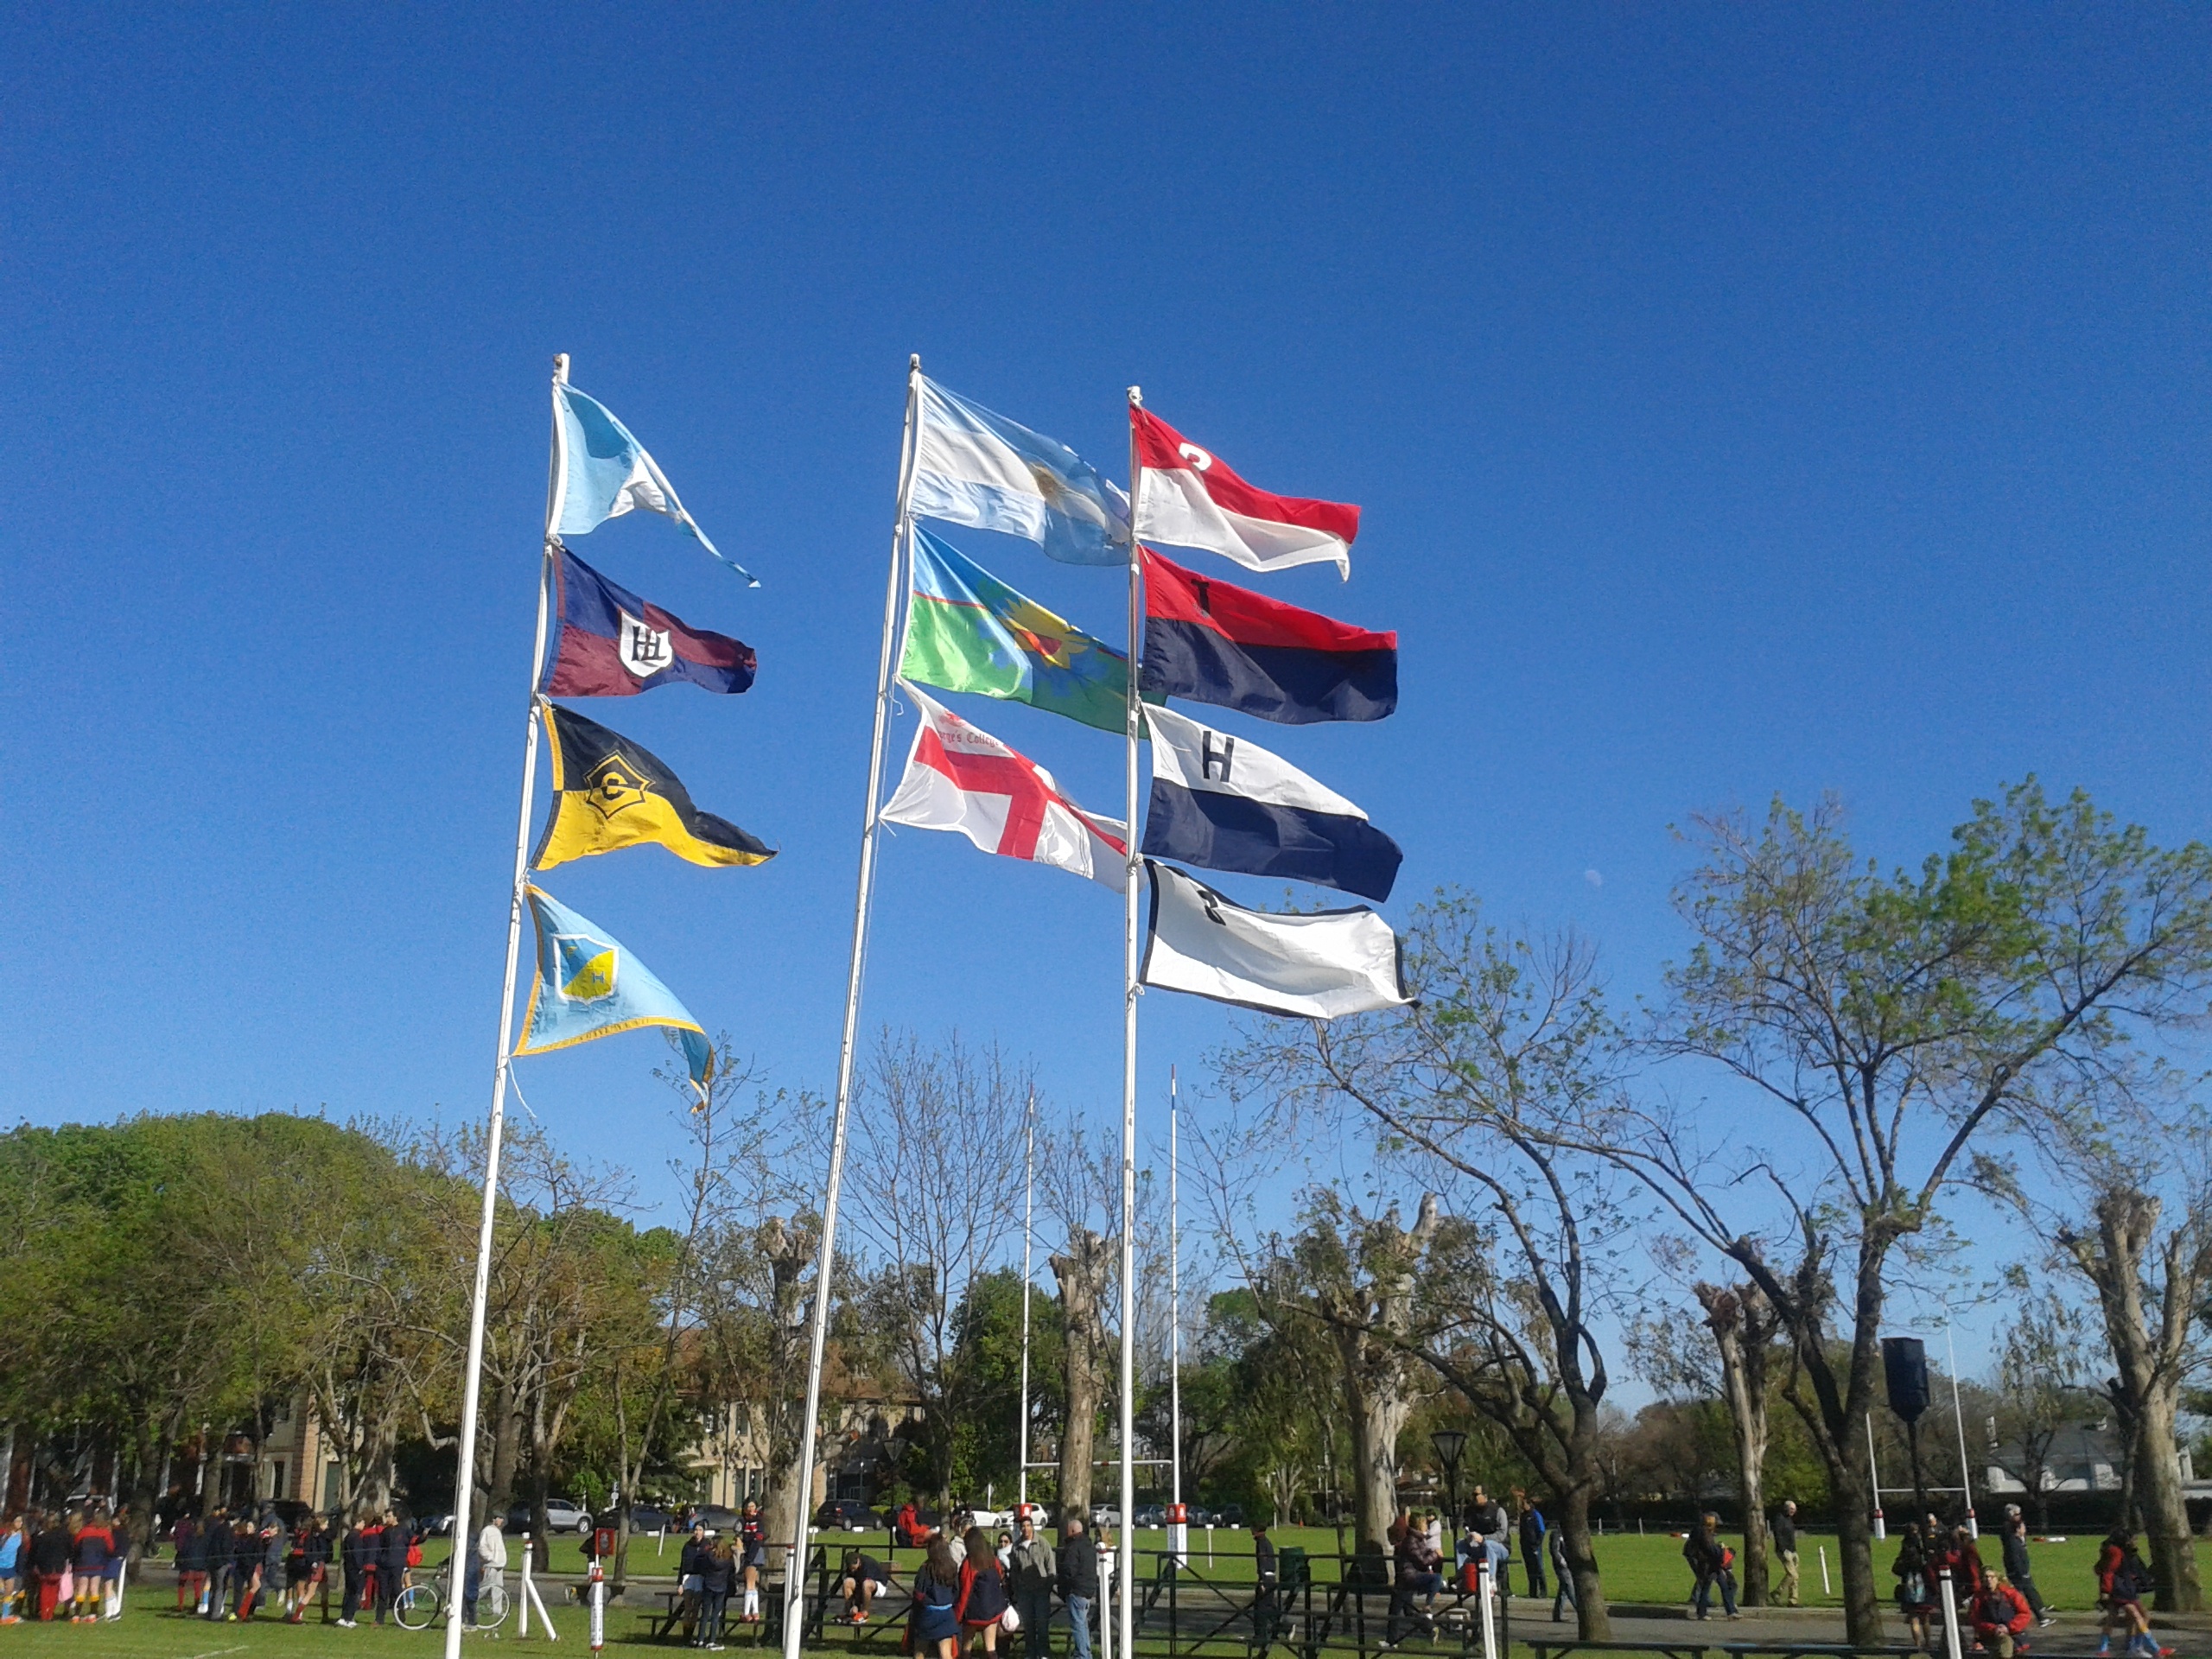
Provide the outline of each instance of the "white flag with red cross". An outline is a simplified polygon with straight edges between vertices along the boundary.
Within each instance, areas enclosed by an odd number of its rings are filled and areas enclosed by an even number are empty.
[[[1052,866],[1123,891],[1127,874],[1127,830],[1122,823],[1088,813],[1060,791],[1051,773],[901,680],[899,683],[922,718],[900,785],[880,815],[881,822],[961,833],[983,851]]]

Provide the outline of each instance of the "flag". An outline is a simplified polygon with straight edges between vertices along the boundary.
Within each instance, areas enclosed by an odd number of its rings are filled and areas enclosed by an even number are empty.
[[[1357,536],[1360,509],[1355,505],[1275,495],[1247,484],[1219,457],[1189,442],[1141,407],[1130,406],[1141,475],[1135,522],[1138,537],[1213,551],[1255,570],[1279,569],[1312,563],[1333,562],[1348,578],[1350,545]]]
[[[922,719],[899,787],[880,817],[883,822],[961,833],[984,851],[1053,866],[1122,891],[1126,883],[1127,831],[1121,823],[1087,813],[1059,791],[1051,773],[902,682]]]
[[[703,866],[759,865],[776,855],[772,850],[732,823],[696,809],[683,785],[661,760],[642,747],[571,710],[547,702],[546,709],[553,769],[553,806],[533,860],[533,868],[543,871],[569,861],[637,845],[659,844],[685,861]]]
[[[1397,938],[1384,919],[1367,906],[1304,914],[1274,914],[1242,907],[1172,867],[1147,859],[1151,895],[1149,930],[1139,980],[1145,985],[1189,993],[1270,1014],[1324,1019],[1403,1005],[1409,1001],[1403,986]]]
[[[564,548],[556,546],[555,568],[559,635],[538,688],[548,695],[575,696],[626,696],[683,680],[720,693],[743,693],[753,683],[757,664],[753,648],[728,636],[691,628],[675,616],[613,584]]]
[[[687,529],[708,551],[757,587],[750,574],[721,555],[684,508],[653,458],[612,412],[591,397],[564,383],[556,385],[556,416],[553,488],[556,533],[562,536],[587,534],[606,520],[640,507],[666,515]]]
[[[714,1057],[702,1027],[659,980],[613,938],[533,885],[526,888],[537,931],[537,961],[521,1041],[512,1052],[517,1056],[543,1052],[649,1026],[677,1031],[694,1087],[704,1096]]]
[[[919,516],[1007,533],[1038,543],[1048,556],[1072,564],[1124,564],[1128,534],[1127,495],[1065,445],[975,404],[924,378],[911,510]]]
[[[912,682],[1024,702],[1116,734],[1126,730],[1128,680],[1125,654],[1114,650],[1001,582],[927,531],[914,531],[911,599],[900,674]]]
[[[1143,697],[1177,696],[1237,710],[1281,723],[1378,720],[1394,712],[1397,700],[1397,635],[1360,629],[1233,585],[1197,575],[1146,548],[1144,554],[1146,621],[1140,682]]]
[[[1141,851],[1211,869],[1293,879],[1342,889],[1379,901],[1388,899],[1403,855],[1394,841],[1373,826],[1358,806],[1248,740],[1216,731],[1173,711],[1150,711],[1154,775]]]

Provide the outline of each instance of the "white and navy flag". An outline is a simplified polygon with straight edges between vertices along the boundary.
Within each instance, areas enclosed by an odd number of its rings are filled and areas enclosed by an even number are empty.
[[[1397,937],[1381,916],[1366,906],[1306,914],[1275,914],[1243,908],[1172,867],[1145,860],[1151,895],[1149,931],[1139,980],[1147,986],[1180,991],[1270,1014],[1325,1019],[1405,1005],[1410,999],[1404,989]]]
[[[1360,807],[1247,739],[1216,730],[1167,709],[1146,710],[1153,746],[1154,778],[1141,852],[1211,869],[1293,879],[1351,892],[1380,901],[1389,899],[1403,855],[1395,842],[1372,825]]]

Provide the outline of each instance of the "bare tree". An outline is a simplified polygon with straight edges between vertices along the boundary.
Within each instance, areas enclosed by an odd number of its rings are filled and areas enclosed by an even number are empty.
[[[1751,1606],[1766,1605],[1769,1573],[1764,1470],[1769,1440],[1768,1408],[1770,1363],[1782,1325],[1766,1295],[1754,1282],[1720,1287],[1700,1281],[1694,1287],[1718,1352],[1722,1387],[1734,1433],[1738,1486],[1745,1513],[1744,1600]]]
[[[1023,1169],[1020,1155],[1032,1075],[995,1047],[971,1051],[954,1033],[940,1048],[927,1048],[914,1033],[883,1033],[876,1043],[857,1112],[845,1187],[852,1227],[877,1267],[868,1283],[869,1313],[923,1409],[916,1431],[936,1497],[949,1503],[957,1427],[950,1405],[963,1393],[968,1351],[960,1341],[960,1312],[978,1281],[1003,1263],[1008,1244],[1019,1232]]]
[[[1062,1237],[1062,1246],[1048,1258],[1062,1295],[1064,1420],[1059,1441],[1058,1496],[1063,1513],[1086,1516],[1091,1511],[1098,1420],[1119,1385],[1108,1389],[1108,1335],[1117,1325],[1121,1168],[1118,1147],[1108,1148],[1094,1143],[1078,1122],[1052,1127],[1041,1141],[1039,1156],[1042,1208]]]

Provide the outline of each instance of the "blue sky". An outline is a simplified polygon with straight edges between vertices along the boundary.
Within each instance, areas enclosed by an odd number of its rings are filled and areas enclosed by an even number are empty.
[[[477,1114],[488,1093],[554,351],[650,445],[710,535],[764,581],[749,593],[661,521],[622,519],[577,543],[616,581],[759,650],[759,686],[737,700],[676,688],[588,711],[657,750],[701,801],[784,849],[762,870],[702,872],[648,849],[548,878],[790,1086],[832,1076],[906,359],[1125,476],[1124,385],[1264,487],[1363,504],[1351,582],[1317,566],[1262,585],[1402,639],[1402,712],[1382,725],[1281,730],[1271,746],[1363,804],[1408,851],[1393,912],[1442,881],[1473,887],[1503,919],[1587,930],[1630,998],[1683,946],[1666,894],[1684,859],[1668,827],[1702,807],[1841,791],[1870,853],[1916,861],[1981,794],[2032,769],[2179,842],[2205,827],[2211,18],[2178,8],[512,7],[25,8],[0,22],[1,375],[15,421],[0,550],[11,591],[0,659],[10,775],[0,877],[15,949],[1,1116],[48,1122],[142,1109]],[[1038,1058],[1062,1100],[1110,1116],[1118,1102],[1119,906],[1094,886],[911,831],[887,846],[866,1018],[995,1037]],[[522,1062],[531,1103],[557,1130],[649,1167],[667,1141],[650,1038]],[[1031,709],[963,707],[1111,812],[1120,760],[1112,740]],[[998,574],[1109,639],[1120,626],[1116,579],[970,534],[963,543]],[[1228,1031],[1225,1010],[1156,994],[1144,1010],[1147,1100]]]

